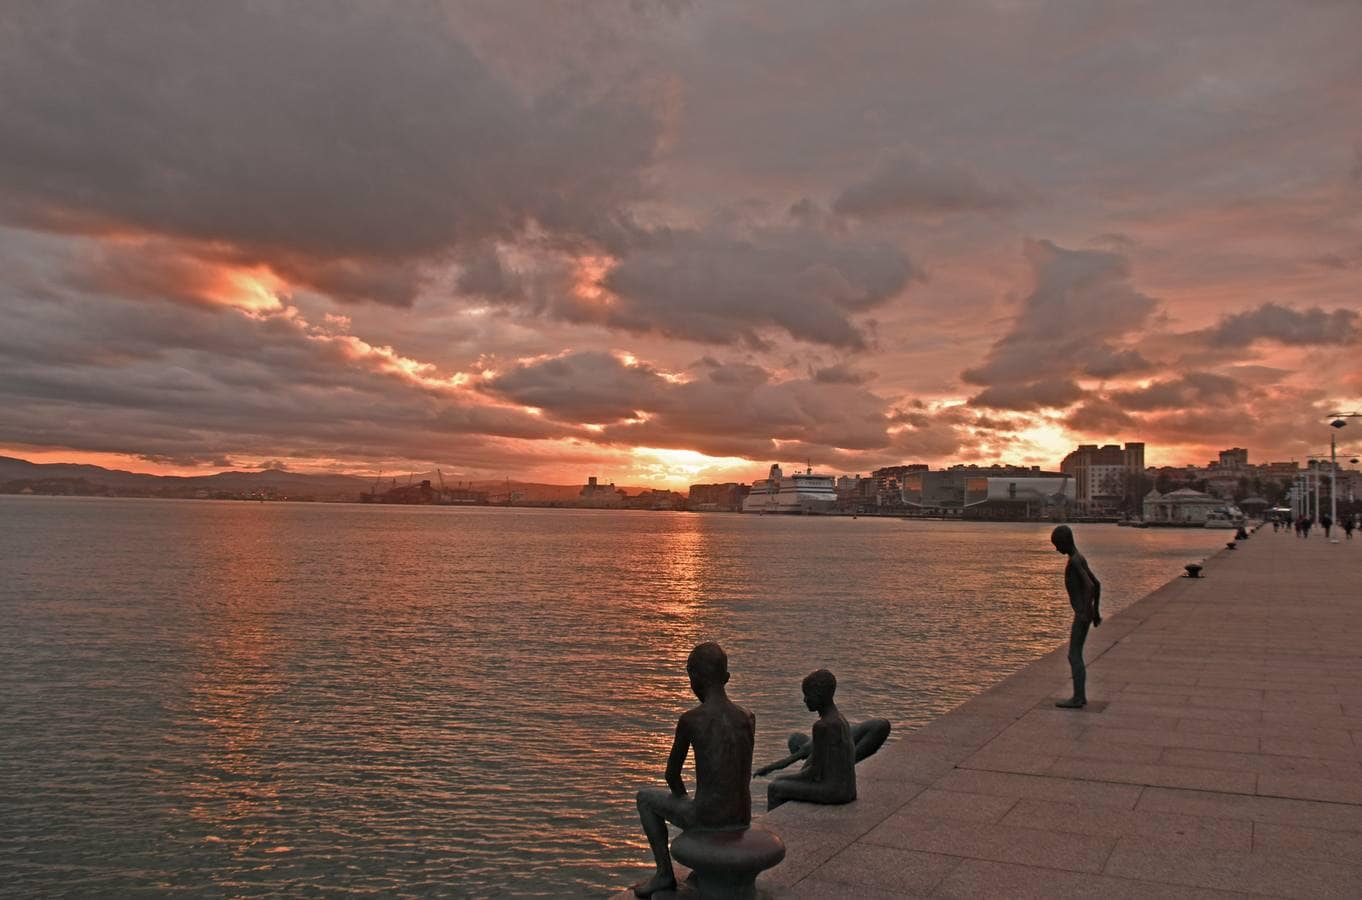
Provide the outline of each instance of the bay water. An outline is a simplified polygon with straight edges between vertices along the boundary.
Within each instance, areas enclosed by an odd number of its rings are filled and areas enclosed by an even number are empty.
[[[677,716],[692,704],[683,664],[694,644],[717,639],[730,654],[730,696],[757,714],[757,762],[783,757],[785,736],[811,725],[799,695],[802,676],[823,665],[838,675],[838,703],[850,719],[888,717],[900,735],[957,705],[1066,640],[1070,612],[1061,581],[1064,559],[1049,546],[1050,525],[644,512],[30,497],[0,497],[0,894],[255,896],[352,892],[399,896],[604,895],[647,874],[650,863],[632,799],[639,786],[659,786]],[[1103,612],[1112,615],[1223,545],[1225,532],[1076,525],[1077,541],[1103,583]]]

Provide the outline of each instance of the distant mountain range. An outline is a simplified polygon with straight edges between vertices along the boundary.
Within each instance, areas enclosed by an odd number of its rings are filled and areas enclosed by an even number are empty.
[[[163,476],[109,469],[95,465],[62,463],[42,464],[0,455],[0,493],[18,493],[26,489],[33,493],[86,494],[91,493],[125,496],[185,497],[222,494],[243,496],[257,494],[323,500],[354,500],[375,488],[375,479],[356,475],[295,473],[276,469],[253,471],[227,471],[201,476]],[[573,499],[579,496],[581,485],[558,485],[499,480],[471,482],[474,489],[505,498],[508,488],[523,502],[544,502]],[[432,472],[411,474],[413,482],[429,479],[438,484],[438,476]],[[393,478],[383,478],[377,485],[380,493],[393,484]],[[408,476],[395,479],[398,485],[406,483]],[[633,494],[643,488],[623,488]]]

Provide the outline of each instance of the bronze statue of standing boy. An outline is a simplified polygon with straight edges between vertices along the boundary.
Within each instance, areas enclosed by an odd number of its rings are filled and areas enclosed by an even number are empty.
[[[1078,552],[1072,531],[1067,525],[1059,525],[1052,531],[1051,540],[1056,550],[1068,556],[1064,577],[1067,594],[1075,617],[1071,626],[1068,656],[1073,682],[1073,694],[1070,699],[1057,702],[1056,707],[1068,709],[1082,709],[1086,704],[1086,670],[1083,658],[1083,648],[1090,626],[1101,626],[1100,599],[1101,585],[1082,554]]]

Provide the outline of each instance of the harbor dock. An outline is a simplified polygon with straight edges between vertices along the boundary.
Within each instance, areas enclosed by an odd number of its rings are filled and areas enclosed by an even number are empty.
[[[1357,897],[1362,890],[1362,539],[1331,544],[1318,532],[1307,540],[1265,529],[1206,560],[1203,579],[1177,578],[1094,628],[1087,641],[1089,707],[1078,712],[1053,707],[1071,688],[1063,645],[955,710],[892,742],[858,767],[859,800],[843,807],[789,803],[756,819],[779,833],[788,847],[786,859],[757,882],[763,896],[785,898],[965,897],[1114,898],[1273,896],[1302,898]],[[754,800],[761,804],[764,782],[754,783]]]

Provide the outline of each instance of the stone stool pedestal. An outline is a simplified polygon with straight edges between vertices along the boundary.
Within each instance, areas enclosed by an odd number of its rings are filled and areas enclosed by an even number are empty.
[[[785,846],[777,834],[761,826],[753,826],[743,831],[686,831],[671,842],[671,854],[676,860],[692,869],[701,900],[749,900],[756,897],[755,879],[760,872],[778,864],[785,856]]]

